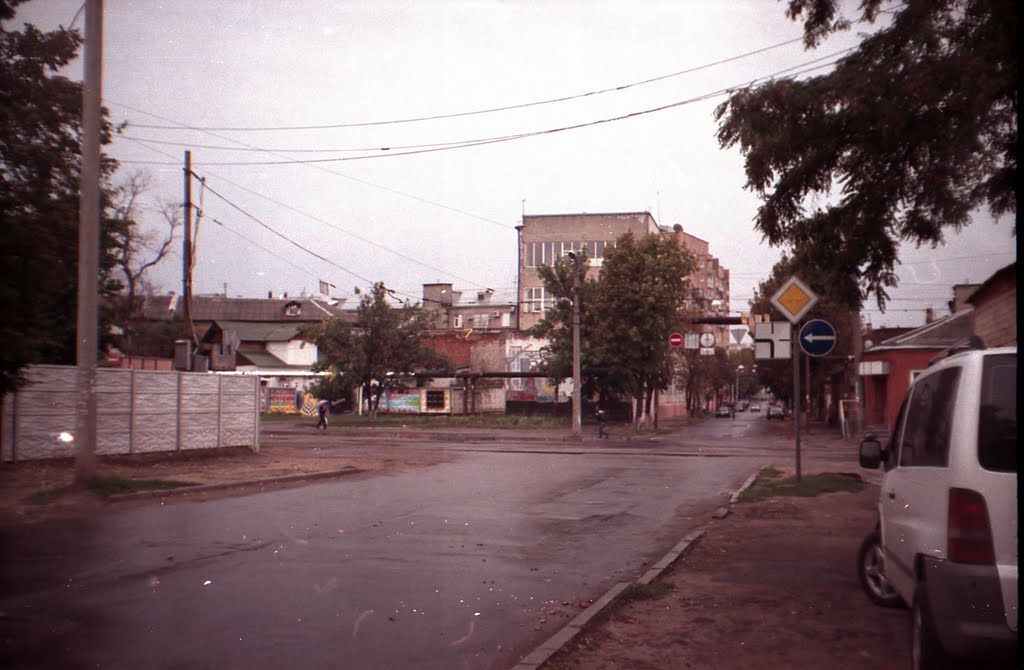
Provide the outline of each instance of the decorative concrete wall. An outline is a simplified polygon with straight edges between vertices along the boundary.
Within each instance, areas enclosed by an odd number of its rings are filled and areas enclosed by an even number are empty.
[[[110,368],[98,368],[96,381],[97,411],[97,455],[145,453],[244,446],[257,449],[259,426],[259,378],[252,376]],[[77,372],[75,367],[43,365],[28,368],[29,384],[3,399],[0,455],[5,462],[68,457],[74,456],[75,443],[61,438],[76,432]]]

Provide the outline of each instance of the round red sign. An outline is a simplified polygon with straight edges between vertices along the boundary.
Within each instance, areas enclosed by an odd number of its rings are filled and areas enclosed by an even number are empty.
[[[669,338],[669,342],[670,346],[674,347],[678,347],[682,346],[683,342],[683,336],[679,333],[672,333]]]

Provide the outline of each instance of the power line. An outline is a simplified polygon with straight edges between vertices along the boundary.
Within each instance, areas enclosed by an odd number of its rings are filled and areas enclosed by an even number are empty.
[[[345,230],[326,220],[277,200],[259,192],[216,175],[212,175],[223,181],[251,194],[262,198],[285,209],[306,217],[375,247],[406,260],[414,263],[477,287],[486,288],[484,284],[458,276],[446,270],[432,266],[412,256],[407,255],[352,232]]]
[[[436,115],[387,120],[316,125],[252,127],[232,126],[210,127],[192,126],[192,130],[227,132],[254,132],[309,130],[321,130],[366,127],[401,124],[457,118],[508,111],[564,102],[614,92],[622,91],[692,73],[759,54],[803,41],[803,37],[798,37],[720,60],[635,82],[577,94],[542,100],[477,110]],[[145,124],[137,124],[136,127],[151,129],[177,129],[172,126]]]
[[[280,161],[210,161],[199,163],[204,166],[260,166],[301,164],[314,166],[318,164],[408,156],[482,146],[559,133],[627,120],[712,99],[755,84],[772,79],[783,73],[790,72],[790,76],[797,76],[828,67],[838,62],[827,60],[841,54],[851,51],[856,47],[850,47],[790,68],[786,68],[765,76],[756,78],[745,83],[731,86],[690,98],[647,109],[616,116],[565,126],[494,137],[435,145],[431,148],[413,149],[395,152],[387,150],[378,153],[355,156],[317,159],[291,159]],[[272,154],[279,152],[270,149],[259,148],[257,150]],[[808,67],[812,62],[821,64]],[[185,129],[200,130],[191,127]]]
[[[209,174],[233,186],[272,203],[334,229],[401,258],[417,264],[479,288],[487,288],[484,284],[456,275],[446,270],[432,266],[419,259],[402,253],[354,233],[342,229],[326,220],[277,200],[271,197],[213,173]],[[174,157],[160,150],[146,146],[146,142],[126,137],[150,150],[170,158]]]
[[[206,185],[205,189],[228,205],[270,232],[296,247],[312,256],[321,260],[338,269],[343,271],[372,286],[374,282],[342,266],[313,250],[295,241],[267,224],[208,185]]]
[[[515,226],[485,217],[451,206],[362,179],[333,170],[321,165],[315,165],[308,161],[309,166],[327,173],[336,176],[367,186],[426,204],[509,229],[514,230]],[[202,131],[220,139],[272,155],[285,155],[284,153],[271,149],[262,148],[208,131]],[[174,123],[179,123],[151,112],[144,111],[125,104],[107,100],[108,103],[118,105],[135,112],[158,118]],[[121,162],[132,164],[177,165],[177,161],[169,164],[153,161],[141,161],[125,160]],[[127,140],[142,144],[148,141],[121,135]],[[184,124],[178,124],[183,129],[191,129]]]

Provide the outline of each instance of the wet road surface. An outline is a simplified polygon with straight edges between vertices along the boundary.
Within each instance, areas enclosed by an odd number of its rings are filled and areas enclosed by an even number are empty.
[[[740,418],[705,422],[682,442],[639,451],[602,442],[604,453],[560,444],[542,450],[433,444],[423,448],[464,448],[452,463],[367,479],[311,484],[298,488],[223,499],[192,502],[173,498],[141,508],[111,511],[92,519],[46,523],[3,530],[0,558],[1,666],[13,668],[61,667],[150,668],[508,668],[616,582],[633,579],[718,506],[762,463],[771,434],[761,421]],[[700,458],[692,454],[717,444],[732,458]]]

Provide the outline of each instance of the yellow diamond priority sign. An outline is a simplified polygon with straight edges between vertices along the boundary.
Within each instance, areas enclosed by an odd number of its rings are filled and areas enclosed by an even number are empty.
[[[816,304],[818,297],[798,277],[793,276],[783,284],[773,296],[770,301],[791,323],[795,324]]]

